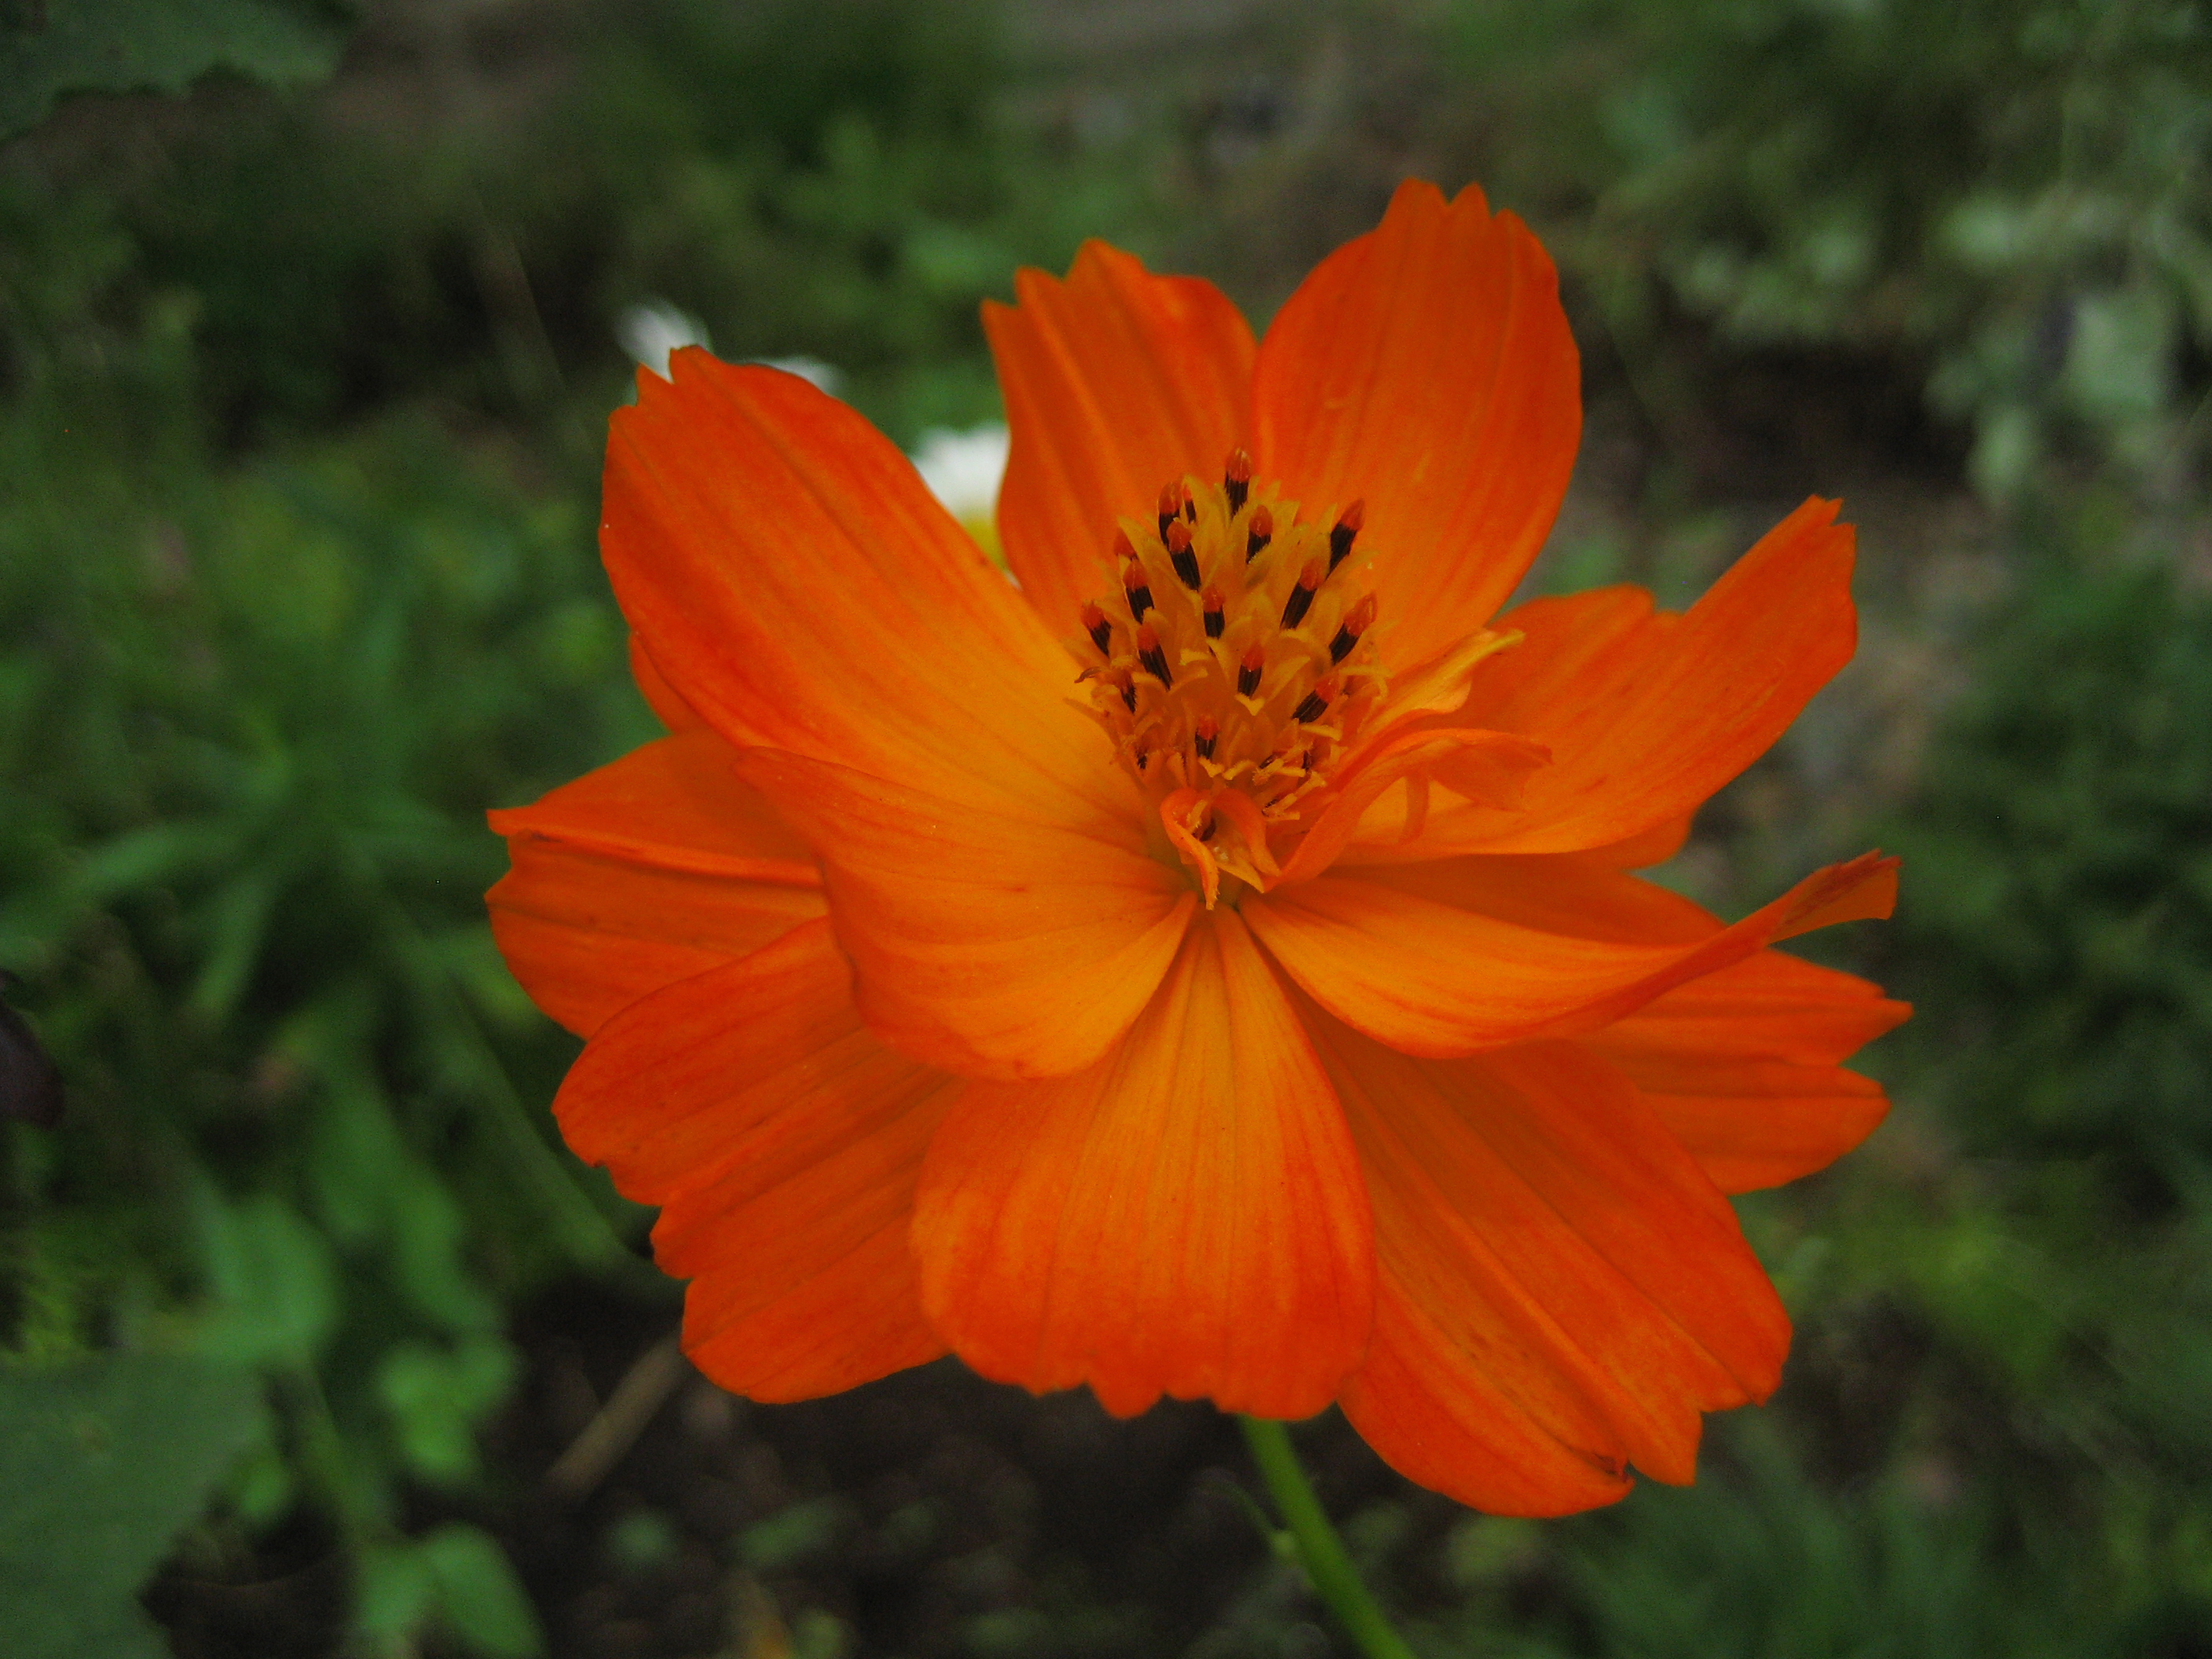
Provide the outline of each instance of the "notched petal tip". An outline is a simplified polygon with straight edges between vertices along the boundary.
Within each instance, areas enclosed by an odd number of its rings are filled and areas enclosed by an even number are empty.
[[[1359,544],[1374,549],[1372,571],[1384,613],[1398,619],[1397,649],[1418,660],[1483,627],[1535,557],[1563,501],[1581,430],[1579,359],[1559,299],[1556,270],[1535,239],[1512,215],[1492,216],[1481,192],[1470,189],[1449,204],[1433,185],[1411,179],[1401,186],[1379,227],[1324,259],[1279,312],[1259,350],[1254,394],[1257,460],[1295,498],[1324,503],[1364,498],[1368,510]]]
[[[1027,267],[1016,274],[1014,306],[986,302],[982,317],[1006,404],[1012,446],[997,512],[1000,540],[1025,597],[1055,632],[1091,592],[1101,542],[1121,518],[1148,516],[1163,478],[1176,478],[1244,442],[1254,341],[1245,321],[1228,298],[1200,278],[1154,275],[1133,256],[1095,240],[1084,244],[1065,279]]]

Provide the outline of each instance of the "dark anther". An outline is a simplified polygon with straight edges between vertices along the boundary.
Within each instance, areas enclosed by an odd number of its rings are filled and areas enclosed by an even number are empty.
[[[1154,630],[1147,624],[1139,626],[1136,637],[1139,659],[1142,665],[1164,685],[1171,685],[1172,678],[1163,648]]]
[[[1179,520],[1170,525],[1166,533],[1165,541],[1172,564],[1179,578],[1188,588],[1195,591],[1200,586],[1200,569],[1188,526]]]
[[[1170,526],[1177,518],[1180,509],[1180,489],[1177,484],[1171,483],[1163,486],[1159,495],[1157,510],[1159,533],[1164,544]]]
[[[1264,668],[1265,656],[1264,647],[1255,643],[1244,653],[1240,664],[1237,687],[1238,695],[1249,696],[1255,693],[1261,683]]]
[[[1255,508],[1249,524],[1246,556],[1248,563],[1257,556],[1270,543],[1273,530],[1272,515],[1267,507],[1263,505]]]
[[[1370,594],[1364,597],[1344,619],[1330,646],[1331,663],[1340,663],[1354,647],[1373,621],[1376,606],[1374,596]]]
[[[1339,688],[1339,682],[1336,675],[1329,674],[1322,677],[1294,711],[1294,719],[1302,723],[1317,720],[1326,713]]]
[[[1133,620],[1140,623],[1153,602],[1146,574],[1140,562],[1133,557],[1124,567],[1122,577]]]
[[[1180,500],[1183,517],[1189,522],[1194,525],[1197,516],[1195,499],[1187,486],[1181,486]]]
[[[1218,732],[1218,724],[1210,716],[1201,716],[1195,724],[1194,729],[1194,745],[1196,754],[1201,758],[1211,758],[1214,752]]]
[[[1135,711],[1137,701],[1136,690],[1133,682],[1124,676],[1119,682],[1119,690],[1127,710],[1133,714]]]
[[[1248,498],[1252,470],[1251,459],[1246,451],[1240,447],[1231,451],[1224,465],[1224,490],[1231,516],[1243,508]]]
[[[1329,570],[1333,573],[1349,554],[1357,534],[1364,524],[1364,500],[1355,500],[1341,514],[1329,533]]]
[[[1320,560],[1309,560],[1286,600],[1279,625],[1285,629],[1297,628],[1307,614],[1325,574]]]
[[[1139,750],[1135,756],[1135,763],[1139,772],[1147,770],[1152,751],[1148,750]]]
[[[1110,624],[1103,611],[1094,603],[1085,602],[1081,610],[1081,620],[1085,629],[1098,651],[1103,654],[1109,653]]]
[[[1213,639],[1221,638],[1225,626],[1224,604],[1223,596],[1216,587],[1209,585],[1204,591],[1201,597],[1203,625],[1206,636]]]

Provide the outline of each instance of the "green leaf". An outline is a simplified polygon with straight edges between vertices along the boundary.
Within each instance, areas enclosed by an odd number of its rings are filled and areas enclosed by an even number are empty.
[[[323,1237],[274,1194],[257,1194],[233,1207],[208,1183],[203,1182],[194,1194],[204,1272],[217,1306],[202,1330],[199,1345],[204,1353],[238,1364],[305,1361],[319,1351],[336,1327],[340,1310],[336,1270]]]
[[[206,72],[221,67],[259,81],[286,85],[322,78],[334,68],[343,33],[328,9],[278,0],[0,0],[0,139],[29,129],[44,118],[59,96],[71,92],[183,91]]]
[[[530,1659],[544,1650],[544,1638],[533,1610],[503,1550],[488,1533],[471,1524],[450,1522],[423,1537],[417,1548],[437,1584],[440,1608],[451,1632],[470,1646],[496,1659]]]
[[[246,1371],[180,1357],[115,1355],[57,1368],[0,1371],[0,1625],[14,1659],[159,1659],[167,1644],[136,1602],[137,1591],[162,1559],[176,1533],[198,1516],[215,1480],[264,1431],[263,1405],[255,1379]]]
[[[401,1343],[388,1352],[379,1366],[377,1393],[394,1425],[409,1468],[427,1480],[450,1486],[474,1477],[478,1468],[474,1425],[506,1397],[517,1367],[514,1351],[503,1342],[477,1339],[446,1352],[421,1343]]]
[[[438,1588],[420,1548],[409,1542],[397,1546],[373,1545],[365,1547],[360,1559],[354,1620],[357,1633],[376,1647],[391,1647],[413,1636],[429,1618]]]

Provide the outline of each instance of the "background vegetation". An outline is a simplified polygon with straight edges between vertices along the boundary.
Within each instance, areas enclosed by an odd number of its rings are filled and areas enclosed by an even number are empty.
[[[906,6],[893,0],[374,0],[359,10],[233,0],[167,57],[56,70],[39,8],[1,6],[0,299],[0,969],[68,1085],[60,1125],[0,1124],[0,1607],[20,1653],[197,1655],[1324,1656],[1334,1639],[1246,1513],[1237,1439],[1202,1407],[1113,1425],[1080,1397],[1030,1402],[941,1364],[816,1406],[749,1410],[690,1376],[667,1348],[676,1297],[639,1259],[645,1222],[557,1147],[544,1108],[574,1047],[525,1002],[489,948],[479,896],[504,863],[482,811],[526,799],[648,736],[592,540],[604,418],[627,393],[623,320],[650,303],[687,313],[726,356],[811,356],[900,441],[996,416],[975,303],[1097,234],[1222,282],[1261,320],[1322,252],[1371,223],[1400,176],[1481,180],[1559,255],[1585,356],[1589,439],[1539,586],[1634,578],[1680,605],[1805,493],[1842,494],[1863,528],[1864,649],[1776,752],[1713,805],[1669,879],[1739,912],[1820,860],[1879,842],[1907,857],[1899,921],[1819,946],[1895,984],[1923,1012],[1867,1059],[1899,1097],[1894,1120],[1838,1171],[1743,1206],[1800,1323],[1790,1378],[1773,1407],[1713,1424],[1702,1482],[1562,1524],[1475,1518],[1390,1476],[1333,1417],[1301,1431],[1333,1509],[1426,1655],[2191,1656],[2212,1652],[2212,21],[2199,5],[2131,0],[1749,0]],[[179,28],[173,7],[118,3],[125,24]]]

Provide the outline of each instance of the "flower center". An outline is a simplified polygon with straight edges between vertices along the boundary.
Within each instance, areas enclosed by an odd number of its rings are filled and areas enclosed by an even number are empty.
[[[1250,459],[1241,448],[1231,454],[1218,483],[1188,477],[1163,487],[1155,526],[1123,519],[1113,545],[1115,586],[1080,611],[1084,637],[1075,643],[1093,711],[1154,812],[1177,857],[1194,872],[1211,905],[1224,876],[1257,888],[1273,861],[1267,846],[1270,830],[1294,826],[1381,697],[1385,680],[1372,637],[1377,603],[1363,581],[1369,556],[1357,546],[1364,504],[1310,519],[1272,482],[1254,483]]]

